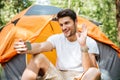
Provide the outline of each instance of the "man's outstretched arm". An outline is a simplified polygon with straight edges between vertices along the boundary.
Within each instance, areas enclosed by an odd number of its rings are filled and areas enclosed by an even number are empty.
[[[26,44],[27,43],[21,40],[17,41],[19,42],[15,42],[14,47],[18,54],[23,54],[28,53],[35,54],[48,51],[51,51],[53,48],[52,44],[49,42],[48,41],[40,43],[32,43],[31,46],[31,50],[28,50],[28,48]]]

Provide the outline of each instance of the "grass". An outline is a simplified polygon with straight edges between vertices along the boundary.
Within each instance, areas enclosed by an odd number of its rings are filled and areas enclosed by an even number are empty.
[[[0,80],[6,80],[5,77],[5,75],[2,67],[0,63]]]

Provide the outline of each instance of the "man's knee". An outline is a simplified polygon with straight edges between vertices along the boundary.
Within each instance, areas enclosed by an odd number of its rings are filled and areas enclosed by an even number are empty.
[[[81,80],[100,80],[101,78],[101,74],[99,69],[95,68],[90,68],[86,71],[88,72],[85,72]]]
[[[40,76],[42,74],[43,76],[48,69],[49,65],[49,60],[42,54],[37,54],[35,55],[34,55],[29,64],[25,70],[22,77],[22,80],[35,80],[37,77],[39,73],[41,73]]]
[[[47,59],[45,55],[43,54],[35,54],[33,57],[33,59],[39,61],[43,61]]]
[[[43,54],[36,54],[35,56],[34,54],[33,60],[37,67],[40,68],[44,67],[49,65],[49,61],[45,55]]]
[[[99,69],[97,68],[90,68],[88,71],[92,74],[93,74],[93,76],[97,77],[95,78],[100,78],[101,77],[101,73]]]
[[[91,73],[95,73],[97,75],[101,75],[101,73],[99,69],[97,68],[92,67],[94,68],[90,68],[87,70]]]

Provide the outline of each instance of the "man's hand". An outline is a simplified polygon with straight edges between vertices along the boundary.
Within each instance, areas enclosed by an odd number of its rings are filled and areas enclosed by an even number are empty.
[[[22,40],[17,41],[19,42],[15,42],[14,47],[14,48],[17,52],[19,54],[23,54],[27,53],[27,49],[28,50],[24,41]]]
[[[87,28],[85,24],[83,24],[82,27],[82,31],[83,32],[79,33],[80,32],[76,33],[77,39],[80,45],[82,46],[86,46],[86,42],[87,34]]]

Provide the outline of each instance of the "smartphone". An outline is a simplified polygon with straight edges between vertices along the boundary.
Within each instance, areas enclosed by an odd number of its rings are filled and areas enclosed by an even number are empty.
[[[28,50],[31,50],[32,49],[31,44],[29,41],[26,41],[25,43]]]

